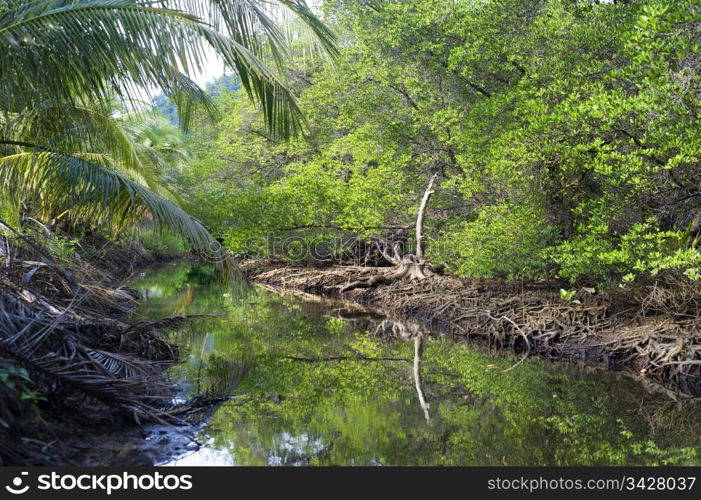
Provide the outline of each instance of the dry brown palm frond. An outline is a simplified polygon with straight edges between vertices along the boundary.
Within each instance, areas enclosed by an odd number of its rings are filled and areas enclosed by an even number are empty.
[[[85,342],[90,333],[78,330],[68,322],[63,322],[61,317],[44,316],[14,300],[8,300],[7,293],[0,290],[0,356],[14,360],[43,385],[41,392],[49,398],[56,393],[77,392],[112,406],[140,420],[147,420],[158,416],[159,402],[172,398],[172,388],[159,365],[130,354],[121,354],[95,349]]]
[[[42,427],[36,412],[62,426],[93,425],[128,420],[179,424],[219,402],[221,398],[198,397],[188,402],[176,401],[174,388],[165,370],[179,358],[178,347],[159,335],[159,331],[178,327],[191,319],[212,315],[180,316],[131,324],[113,313],[134,309],[136,293],[127,288],[114,286],[115,278],[84,259],[74,258],[64,262],[56,262],[41,238],[52,237],[53,228],[44,227],[40,234],[10,232],[5,224],[5,236],[0,232],[0,372],[22,374],[21,388],[33,392],[38,398],[25,400],[14,381],[0,380],[0,464],[20,464],[31,465],[68,463],[54,438],[45,438],[50,428]],[[123,261],[139,260],[130,249],[120,251],[117,258]],[[64,415],[72,415],[71,422],[64,422]],[[112,262],[107,257],[99,263]]]
[[[0,234],[0,247],[4,248],[0,273],[0,362],[5,373],[22,373],[21,388],[12,380],[0,380],[0,464],[37,464],[53,463],[60,452],[53,443],[49,448],[40,439],[33,445],[31,440],[44,433],[37,418],[37,403],[43,417],[54,412],[78,415],[87,424],[100,422],[108,415],[140,421],[181,422],[172,409],[174,389],[165,372],[166,366],[177,359],[178,349],[156,335],[156,327],[181,324],[186,318],[141,325],[129,332],[129,325],[105,313],[117,310],[125,311],[133,306],[134,299],[127,289],[108,286],[113,278],[80,260],[60,265],[51,259],[50,252],[35,240],[16,234],[10,240]],[[24,388],[40,397],[32,402],[22,398]]]

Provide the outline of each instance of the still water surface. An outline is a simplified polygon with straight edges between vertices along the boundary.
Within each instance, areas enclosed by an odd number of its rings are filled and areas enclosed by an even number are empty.
[[[201,319],[171,334],[182,347],[182,363],[171,370],[185,398],[201,393],[238,396],[211,411],[198,439],[207,446],[173,461],[170,465],[489,465],[701,464],[701,408],[698,403],[677,401],[625,374],[565,363],[553,363],[536,357],[523,360],[516,354],[488,352],[484,346],[457,342],[424,328],[365,311],[341,303],[284,296],[259,287],[227,287],[217,281],[211,266],[184,263],[150,269],[134,285],[145,298],[136,314],[140,319],[189,314],[217,314],[222,316]]]

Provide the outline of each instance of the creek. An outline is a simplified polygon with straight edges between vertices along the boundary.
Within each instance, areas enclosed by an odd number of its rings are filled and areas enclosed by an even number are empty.
[[[390,311],[371,311],[337,301],[287,295],[242,282],[225,285],[217,280],[214,268],[202,264],[181,263],[148,269],[132,284],[144,297],[135,315],[136,319],[153,319],[176,315],[213,314],[166,334],[181,347],[181,363],[170,370],[184,399],[199,394],[234,397],[207,412],[198,427],[200,447],[166,461],[166,465],[584,465],[701,464],[701,406],[698,401],[684,400],[626,373],[491,350],[485,345],[449,338],[439,332],[393,317]]]

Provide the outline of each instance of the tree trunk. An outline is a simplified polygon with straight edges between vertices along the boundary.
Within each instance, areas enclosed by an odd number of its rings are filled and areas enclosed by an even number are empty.
[[[386,260],[397,267],[396,271],[388,275],[379,275],[349,283],[343,286],[339,286],[340,294],[358,288],[368,288],[384,284],[389,284],[395,281],[407,279],[419,281],[436,274],[436,269],[425,258],[424,221],[426,209],[432,194],[434,193],[433,186],[438,174],[436,173],[430,179],[423,196],[419,208],[416,221],[416,253],[400,256],[399,251],[400,243],[395,243],[391,249],[378,245],[380,252]]]
[[[421,369],[424,345],[424,333],[419,333],[414,338],[414,353],[413,372],[416,389],[420,405],[424,413],[424,417],[429,424],[431,423],[430,406],[427,402],[423,388],[421,377]]]
[[[424,193],[417,217],[416,226],[416,254],[417,260],[422,261],[424,260],[424,255],[425,247],[423,230],[424,232],[424,219],[425,211],[431,196],[434,192],[433,189],[433,185],[438,174],[437,173],[432,176]]]

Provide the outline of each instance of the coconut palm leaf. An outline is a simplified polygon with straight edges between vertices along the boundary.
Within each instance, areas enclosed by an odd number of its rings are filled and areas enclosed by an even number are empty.
[[[253,30],[262,28],[262,34],[280,55],[283,47],[279,34],[260,9],[253,9],[254,2],[213,0],[201,4],[211,4],[229,30],[229,38],[190,13],[164,7],[159,3],[130,0],[34,0],[0,12],[0,87],[8,110],[19,109],[38,99],[60,103],[90,100],[101,101],[113,91],[122,96],[138,97],[144,89],[159,87],[176,102],[182,123],[186,125],[192,115],[193,102],[212,108],[207,96],[185,75],[202,69],[205,58],[204,46],[208,45],[232,68],[240,75],[246,91],[260,103],[271,130],[282,137],[296,132],[302,124],[302,117],[294,97],[270,68],[265,65],[257,54],[260,47]],[[329,48],[333,47],[333,36],[303,2],[289,1],[279,2],[303,18],[315,31]],[[201,2],[183,2],[191,8]]]
[[[280,25],[295,16],[308,28],[311,35],[308,39],[317,41],[326,53],[334,57],[338,54],[337,37],[312,11],[304,1],[292,0],[267,1],[253,0],[211,0],[204,2],[197,0],[172,0],[164,3],[172,7],[194,13],[218,30],[227,34],[249,49],[258,57],[272,56],[277,63],[284,66],[284,58],[289,52],[289,38]]]
[[[136,172],[142,168],[141,161],[132,138],[119,121],[114,118],[114,109],[99,103],[75,106],[57,106],[50,103],[39,103],[19,113],[14,113],[4,124],[0,123],[0,137],[6,140],[23,141],[39,144],[44,144],[53,149],[66,152],[83,151],[101,151],[108,154],[121,164]]]
[[[320,47],[329,55],[334,58],[340,53],[337,46],[338,40],[336,34],[324,23],[318,18],[306,4],[306,2],[297,0],[280,0],[280,3],[286,7],[310,29],[309,33],[313,34],[316,38]]]
[[[151,110],[145,109],[116,116],[122,104],[116,102],[107,107],[96,102],[88,106],[58,106],[47,105],[34,107],[21,114],[16,114],[4,124],[0,123],[0,136],[17,141],[30,138],[33,143],[46,144],[52,149],[68,153],[118,171],[183,207],[183,200],[175,191],[162,182],[160,175],[172,163],[183,163],[186,159],[186,152],[178,147],[183,141],[182,130]]]
[[[211,99],[186,75],[202,68],[205,58],[205,46],[211,47],[240,77],[247,94],[261,105],[268,127],[274,135],[285,138],[300,131],[305,121],[295,99],[280,78],[260,59],[267,47],[279,61],[285,53],[285,40],[278,27],[269,3],[250,0],[170,1],[103,0],[37,0],[26,2],[7,1],[0,4],[0,97],[3,103],[0,113],[0,145],[20,146],[7,151],[9,155],[1,159],[0,180],[10,193],[16,189],[32,197],[46,213],[69,210],[72,217],[104,221],[112,217],[118,225],[150,213],[156,222],[188,238],[197,248],[211,247],[213,240],[200,224],[163,196],[176,200],[156,179],[160,158],[152,151],[137,147],[108,111],[114,95],[131,99],[142,96],[143,89],[159,87],[177,104],[181,124],[187,127],[197,107],[204,107],[211,115],[215,112]],[[275,3],[297,14],[331,51],[335,50],[333,34],[318,20],[303,1],[283,0]],[[198,15],[205,17],[212,25],[206,24]]]
[[[148,213],[157,224],[187,238],[197,250],[208,251],[219,246],[202,224],[173,203],[158,195],[148,188],[107,165],[98,163],[100,156],[90,157],[93,161],[30,144],[16,144],[31,151],[24,151],[0,158],[0,187],[19,186],[27,198],[37,200],[37,205],[54,214],[68,210],[74,220],[115,223],[119,225],[136,221]]]
[[[195,43],[211,31],[194,16],[180,12],[143,6],[131,0],[102,0],[86,1],[64,0],[29,1],[0,13],[0,71],[4,93],[11,103],[32,101],[36,102],[37,96],[61,104],[85,98],[101,101],[113,87],[121,94],[134,94],[136,84],[146,88],[155,84],[177,93],[183,85],[174,79],[179,65],[187,69],[198,69],[202,62],[201,44]]]
[[[158,172],[151,162],[140,161],[137,169],[128,168],[124,165],[116,161],[111,156],[101,153],[81,152],[79,153],[73,153],[72,156],[118,172],[122,174],[131,180],[146,187],[156,194],[182,208],[184,207],[185,203],[181,196],[172,188],[162,181]]]
[[[0,356],[16,361],[33,375],[34,383],[43,384],[49,393],[63,391],[75,392],[121,409],[127,414],[143,419],[167,416],[156,410],[156,406],[163,406],[172,395],[172,387],[164,376],[161,366],[133,356],[103,352],[90,348],[90,335],[82,334],[68,323],[63,323],[60,318],[27,306],[7,292],[0,288]]]

